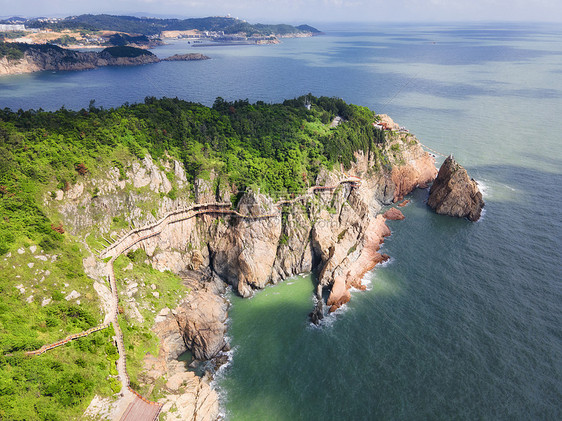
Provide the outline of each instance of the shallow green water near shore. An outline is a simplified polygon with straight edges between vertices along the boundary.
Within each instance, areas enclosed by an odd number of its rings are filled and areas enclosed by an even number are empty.
[[[530,257],[513,253],[509,232],[496,231],[486,222],[506,209],[506,205],[490,205],[484,220],[473,225],[463,220],[445,219],[428,211],[424,203],[426,190],[418,190],[411,196],[412,202],[403,210],[406,220],[390,222],[393,233],[382,248],[393,257],[389,263],[376,269],[369,277],[369,290],[354,292],[350,304],[326,319],[320,327],[311,326],[306,317],[312,306],[313,281],[308,276],[268,288],[249,300],[232,297],[231,330],[234,358],[219,384],[226,393],[226,411],[230,420],[388,419],[556,419],[559,409],[560,377],[555,368],[560,354],[557,338],[557,295],[543,296],[552,280],[545,279],[529,284],[530,275],[538,269]]]
[[[518,419],[560,419],[562,415],[562,268],[562,200],[558,190],[562,182],[562,72],[562,33],[552,28],[506,27],[436,28],[408,28],[368,33],[343,32],[327,51],[317,52],[309,62],[310,72],[319,75],[335,74],[334,67],[349,75],[335,79],[355,98],[363,98],[377,110],[382,109],[412,130],[423,142],[444,153],[453,153],[483,187],[486,213],[478,224],[436,215],[424,205],[428,191],[418,190],[411,195],[412,202],[403,209],[406,219],[389,223],[393,232],[382,248],[393,260],[372,273],[370,291],[354,293],[351,302],[319,328],[311,327],[303,316],[307,311],[282,311],[271,301],[271,309],[264,302],[262,313],[249,302],[233,299],[231,335],[235,348],[232,364],[219,382],[225,394],[225,408],[229,419],[239,420]],[[387,102],[373,99],[392,86],[396,92],[385,97]],[[311,297],[303,289],[300,300],[312,307]],[[245,319],[268,319],[266,324],[250,325]],[[290,292],[284,287],[273,287],[279,297]],[[266,350],[283,350],[269,359]]]

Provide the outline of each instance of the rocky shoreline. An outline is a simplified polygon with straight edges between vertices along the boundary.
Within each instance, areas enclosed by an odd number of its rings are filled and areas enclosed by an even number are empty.
[[[0,76],[29,73],[41,71],[75,71],[88,70],[108,66],[133,66],[156,63],[163,61],[180,61],[203,60],[210,58],[198,53],[175,55],[161,60],[154,54],[144,49],[129,47],[110,47],[98,52],[84,52],[61,48],[51,45],[31,45],[21,47],[23,56],[19,59],[9,59],[5,57],[0,57]]]
[[[381,215],[382,206],[400,202],[404,196],[419,186],[424,187],[433,181],[437,173],[434,159],[424,151],[413,135],[394,133],[382,147],[389,161],[380,162],[380,151],[357,152],[351,169],[336,168],[319,172],[315,186],[299,196],[277,201],[257,191],[243,193],[233,215],[206,213],[164,224],[156,235],[148,236],[131,247],[132,252],[141,247],[150,266],[161,271],[168,270],[181,276],[190,292],[175,308],[165,308],[156,315],[153,330],[160,342],[159,355],[146,355],[140,381],[149,386],[165,375],[165,396],[158,401],[165,407],[165,419],[204,419],[213,420],[219,416],[219,396],[210,386],[213,372],[225,361],[229,346],[226,339],[228,307],[224,294],[227,284],[241,297],[249,297],[256,290],[302,273],[315,272],[318,280],[317,305],[312,314],[313,322],[349,301],[351,288],[364,289],[361,278],[376,265],[389,258],[378,251],[385,236],[391,235],[385,219],[396,219],[396,214]],[[165,194],[172,189],[165,172],[173,172],[180,187],[188,184],[185,172],[178,161],[155,162],[147,155],[142,161],[132,163],[121,181],[117,168],[111,172],[107,181],[95,183],[100,195],[93,202],[87,186],[77,185],[67,192],[59,191],[45,201],[61,201],[58,210],[69,233],[78,235],[95,224],[110,227],[113,216],[124,214],[138,215],[131,223],[139,227],[156,221],[138,214],[136,203],[142,199],[126,191],[127,182],[134,188],[148,187],[156,195]],[[195,179],[195,204],[228,203],[233,192],[227,187],[217,188],[216,177],[212,172],[209,179]],[[199,379],[177,358],[188,349],[198,363],[205,362],[208,374]],[[193,204],[159,197],[159,214]],[[324,291],[330,292],[328,299],[323,302]],[[96,276],[102,281],[103,273]]]

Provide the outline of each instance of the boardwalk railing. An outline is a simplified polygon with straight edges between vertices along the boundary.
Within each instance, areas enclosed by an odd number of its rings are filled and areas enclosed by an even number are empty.
[[[226,202],[217,202],[213,203],[197,204],[190,207],[169,212],[163,217],[157,221],[147,226],[133,229],[110,245],[100,254],[100,258],[117,257],[137,243],[160,234],[168,224],[175,223],[196,217],[203,214],[228,214],[237,217],[247,219],[261,219],[279,216],[278,213],[258,214],[260,215],[242,214],[236,210],[230,209],[232,203]],[[278,201],[274,206],[278,208],[284,205],[293,203],[307,196],[312,195],[318,192],[329,191],[333,191],[342,184],[349,184],[353,187],[358,187],[361,183],[361,178],[351,176],[331,186],[314,186],[308,189],[306,194],[290,200],[285,199]]]
[[[64,339],[55,343],[44,345],[37,350],[26,352],[26,355],[33,356],[42,354],[47,351],[65,344],[75,339],[85,336],[113,325],[119,356],[117,363],[122,386],[146,403],[160,407],[157,412],[156,417],[162,408],[161,404],[148,400],[130,387],[130,379],[127,372],[126,357],[123,334],[118,322],[118,294],[113,265],[114,260],[124,252],[137,243],[160,234],[167,225],[185,220],[204,214],[225,214],[246,219],[256,220],[281,216],[278,212],[254,215],[245,215],[236,210],[231,209],[231,203],[217,202],[215,203],[196,204],[191,207],[168,212],[163,217],[154,223],[147,226],[133,229],[110,245],[100,254],[101,259],[111,257],[108,263],[108,277],[112,294],[112,321],[89,329],[80,333],[69,335]],[[275,207],[279,208],[284,205],[291,204],[308,196],[327,191],[332,191],[342,184],[348,183],[353,187],[359,186],[361,182],[360,177],[349,177],[332,186],[314,186],[308,189],[306,194],[289,200],[283,199],[276,202]]]
[[[434,154],[439,155],[446,158],[447,156],[425,145],[420,142],[418,143],[424,148],[428,150]]]
[[[51,344],[47,344],[36,350],[32,351],[25,352],[25,355],[32,356],[41,355],[47,351],[66,344],[72,341],[72,340],[84,337],[90,334],[104,329],[108,327],[112,323],[104,323],[104,324],[97,326],[91,328],[85,331],[67,336],[66,338],[60,341]]]

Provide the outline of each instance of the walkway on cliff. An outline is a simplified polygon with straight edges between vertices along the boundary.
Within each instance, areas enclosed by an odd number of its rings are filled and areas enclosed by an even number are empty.
[[[113,262],[119,255],[111,258],[107,263],[107,271],[112,293],[112,302],[111,313],[113,317],[112,322],[115,332],[116,342],[119,354],[119,358],[117,362],[117,369],[122,386],[122,393],[124,398],[131,398],[126,394],[132,394],[133,399],[119,420],[124,421],[154,421],[158,416],[162,408],[161,404],[147,400],[130,387],[130,379],[127,372],[125,347],[123,335],[118,320],[119,309],[118,308],[118,294],[114,269]]]
[[[49,344],[44,345],[40,348],[33,351],[29,351],[25,352],[25,355],[30,356],[34,356],[43,354],[47,351],[66,344],[72,341],[72,340],[87,336],[93,333],[104,329],[110,326],[110,323],[104,323],[104,324],[93,327],[85,331],[67,336],[67,337],[57,342]]]
[[[198,204],[185,208],[169,212],[162,218],[154,223],[143,227],[133,229],[110,245],[100,253],[99,258],[104,259],[111,257],[116,258],[136,244],[142,241],[160,234],[168,225],[196,217],[203,214],[226,214],[241,218],[255,220],[275,217],[279,216],[279,212],[254,215],[250,214],[246,215],[230,208],[233,205],[229,202],[216,202],[210,203]],[[290,200],[280,200],[274,204],[276,208],[286,204],[291,204],[319,192],[326,191],[333,191],[342,184],[349,184],[353,186],[358,186],[362,182],[359,177],[350,176],[331,186],[314,186],[309,188],[306,193]]]
[[[231,208],[231,202],[222,203],[218,202],[194,205],[190,207],[169,212],[157,222],[144,227],[133,229],[125,235],[117,240],[100,253],[100,259],[108,259],[106,266],[106,271],[110,285],[112,298],[110,311],[111,321],[76,334],[69,335],[64,339],[55,343],[44,345],[37,350],[26,352],[26,355],[33,356],[40,355],[47,351],[66,344],[75,339],[80,338],[113,325],[119,356],[117,363],[117,369],[122,386],[121,393],[124,399],[130,402],[120,417],[120,421],[152,421],[156,420],[162,408],[161,404],[150,401],[139,394],[130,387],[130,379],[127,372],[125,348],[123,334],[118,321],[119,308],[118,304],[119,300],[113,262],[123,253],[139,242],[158,235],[170,224],[186,220],[204,214],[218,215],[225,214],[245,219],[256,220],[280,216],[279,212],[254,215],[245,215]],[[361,181],[359,177],[345,175],[347,178],[331,186],[312,186],[303,194],[289,200],[280,200],[273,205],[278,208],[284,205],[291,204],[317,193],[327,191],[333,191],[342,184],[349,184],[355,187],[360,185]]]
[[[446,155],[445,155],[425,145],[418,141],[420,145],[424,148],[428,150],[434,154],[438,155],[445,158],[448,156]]]

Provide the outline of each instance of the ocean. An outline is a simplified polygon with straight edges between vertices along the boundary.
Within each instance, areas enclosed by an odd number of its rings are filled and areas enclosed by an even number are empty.
[[[410,195],[411,203],[403,209],[406,220],[388,222],[393,232],[382,247],[392,260],[367,275],[368,291],[352,293],[352,301],[315,328],[306,319],[313,306],[314,283],[310,276],[298,277],[265,289],[248,300],[231,295],[230,330],[234,356],[217,380],[227,420],[362,420],[472,419],[562,420],[562,193],[562,28],[546,24],[400,24],[370,25],[319,25],[326,35],[312,38],[283,40],[281,45],[197,48],[212,60],[193,62],[168,62],[131,68],[105,68],[81,72],[49,72],[0,78],[0,107],[46,109],[87,107],[92,98],[98,106],[111,107],[143,100],[147,96],[168,96],[211,105],[216,97],[272,102],[307,94],[335,96],[391,116],[397,122],[409,128],[426,145],[446,155],[451,153],[480,184],[486,204],[484,215],[478,223],[436,215],[425,204],[427,190],[418,190]],[[161,57],[193,51],[183,40],[152,50]]]

